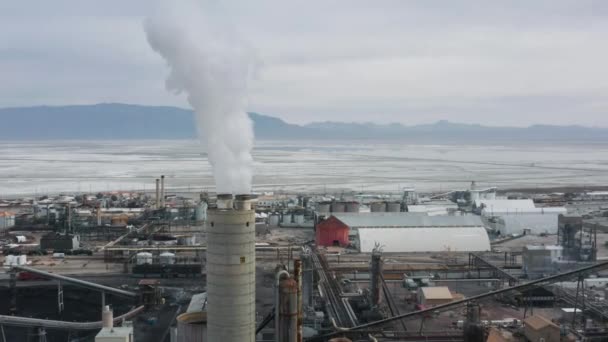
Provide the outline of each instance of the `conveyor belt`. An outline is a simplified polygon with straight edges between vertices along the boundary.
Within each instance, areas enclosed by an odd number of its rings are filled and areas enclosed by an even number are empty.
[[[403,314],[372,322],[356,326],[349,329],[320,336],[313,337],[307,340],[307,342],[320,341],[325,341],[332,337],[344,335],[347,331],[356,333],[359,330],[372,328],[381,326],[387,323],[399,320],[421,316],[432,312],[441,311],[456,306],[462,305],[470,301],[476,300],[480,300],[500,294],[512,291],[524,291],[528,289],[558,281],[562,279],[567,278],[584,273],[588,273],[608,268],[608,262],[604,262],[589,266],[543,278],[526,283],[504,288],[452,302],[435,306],[431,308]]]

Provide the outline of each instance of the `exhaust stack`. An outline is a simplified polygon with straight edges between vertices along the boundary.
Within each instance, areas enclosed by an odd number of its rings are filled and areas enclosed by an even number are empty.
[[[161,192],[160,203],[161,204],[160,208],[164,208],[165,206],[165,191],[164,182],[165,176],[163,175],[161,175],[161,185],[160,194]]]
[[[155,209],[159,209],[160,207],[160,189],[159,184],[160,180],[157,178],[155,181],[156,190],[155,195]]]
[[[252,195],[238,195],[234,197],[230,194],[217,194],[217,208],[209,209],[207,224],[207,286],[208,340],[226,342],[255,342],[255,211],[251,209]]]

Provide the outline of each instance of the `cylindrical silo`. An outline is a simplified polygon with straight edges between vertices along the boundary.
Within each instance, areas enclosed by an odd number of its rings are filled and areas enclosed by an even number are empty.
[[[373,202],[372,204],[371,202],[370,208],[371,212],[385,212],[386,210],[386,203],[384,202]]]
[[[288,225],[292,223],[292,213],[283,213],[283,214],[282,218],[281,223],[285,225]]]
[[[401,210],[401,203],[399,202],[387,202],[386,207],[386,211],[389,212],[400,212]]]
[[[332,202],[331,205],[331,212],[337,212],[335,213],[345,212],[345,203],[343,202]]]
[[[177,317],[177,342],[187,342],[196,341],[196,342],[211,341],[207,337],[207,312],[198,311],[196,312],[189,312],[181,314]]]
[[[316,211],[320,213],[326,213],[330,212],[331,207],[329,202],[321,202],[316,205]]]
[[[360,208],[360,204],[357,202],[347,202],[346,205],[346,212],[351,212],[358,213]]]
[[[270,226],[278,226],[279,224],[279,220],[280,218],[278,214],[276,213],[272,213],[268,218],[268,222]]]
[[[304,215],[301,213],[297,213],[295,214],[294,215],[294,222],[295,224],[300,226],[303,225],[304,221]]]
[[[208,210],[207,243],[207,289],[208,301],[207,305],[208,329],[207,333],[209,341],[228,342],[255,342],[255,211],[246,203],[251,200],[251,195],[237,195],[234,207],[221,205],[218,201],[218,208]]]
[[[141,252],[136,254],[136,261],[137,265],[150,264],[152,264],[153,260],[153,257],[151,253],[147,252]]]

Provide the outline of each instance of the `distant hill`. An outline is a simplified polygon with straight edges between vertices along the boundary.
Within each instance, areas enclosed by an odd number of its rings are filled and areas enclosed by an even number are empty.
[[[0,140],[98,139],[188,139],[197,137],[196,127],[192,111],[175,107],[149,106],[110,103],[91,105],[22,107],[0,109],[0,119],[2,123],[0,133]],[[371,123],[320,122],[304,125],[289,124],[278,118],[255,113],[249,113],[254,125],[256,139],[333,139],[402,140],[410,142],[437,143],[457,142],[466,143],[535,141],[561,141],[608,142],[608,129],[577,126],[564,126],[536,125],[525,128],[507,127],[491,127],[473,124],[462,124],[442,121],[432,124],[406,126],[397,123],[384,125]]]

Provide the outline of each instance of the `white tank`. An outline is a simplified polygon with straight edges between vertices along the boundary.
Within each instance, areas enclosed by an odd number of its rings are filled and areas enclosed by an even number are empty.
[[[103,310],[102,313],[102,327],[105,328],[113,328],[113,312],[110,308],[110,306],[106,305]]]
[[[288,225],[292,223],[292,214],[290,213],[284,213],[281,222],[282,224],[286,224]]]
[[[218,208],[208,210],[207,246],[207,293],[208,297],[207,310],[207,340],[217,342],[255,342],[255,222],[255,211],[243,209],[237,210],[230,208],[223,209]],[[237,195],[236,202],[249,200],[249,195]],[[247,206],[235,204],[235,207],[246,208]]]
[[[10,266],[11,265],[14,263],[14,257],[16,256],[11,255],[7,255],[5,258],[4,265]]]
[[[150,264],[154,263],[153,262],[153,257],[151,253],[147,252],[141,252],[136,255],[136,261],[137,265]]]
[[[269,216],[268,221],[269,225],[274,226],[278,226],[279,224],[279,215],[275,213],[274,213]]]
[[[164,252],[159,255],[159,260],[160,264],[164,265],[168,265],[175,264],[175,254],[173,253],[168,252]]]
[[[295,214],[294,217],[294,223],[298,225],[302,225],[304,222],[304,215],[302,214]]]
[[[16,263],[19,265],[27,265],[27,256],[25,255],[20,255],[19,254],[18,259]]]

